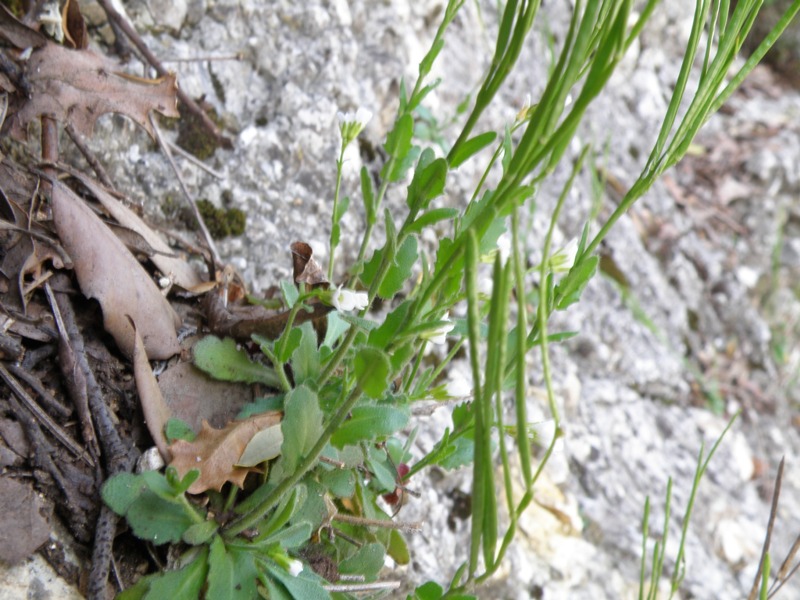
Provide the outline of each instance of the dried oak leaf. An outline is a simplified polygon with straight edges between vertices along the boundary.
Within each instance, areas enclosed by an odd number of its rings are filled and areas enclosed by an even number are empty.
[[[182,322],[144,269],[122,243],[73,191],[58,181],[53,181],[51,200],[55,227],[64,248],[72,259],[81,290],[85,296],[100,301],[104,319],[104,326],[127,357],[132,357],[134,348],[134,330],[129,317],[136,323],[149,359],[166,359],[181,351],[175,330]]]
[[[134,77],[123,73],[117,63],[88,49],[74,50],[49,42],[33,52],[26,65],[25,76],[31,94],[9,119],[11,135],[22,142],[26,139],[28,123],[42,116],[47,116],[63,122],[71,123],[76,130],[87,137],[91,137],[95,122],[101,115],[112,112],[127,115],[154,136],[148,116],[152,109],[170,117],[178,117],[177,104],[177,84],[174,74],[155,80]]]
[[[233,421],[222,429],[214,429],[204,420],[201,431],[192,443],[181,439],[168,447],[174,459],[169,465],[176,469],[181,477],[193,469],[200,469],[200,476],[187,491],[192,494],[198,494],[210,489],[219,490],[227,481],[241,487],[247,474],[256,469],[236,466],[246,447],[255,434],[269,427],[280,424],[282,413],[277,410],[253,416],[245,420]]]

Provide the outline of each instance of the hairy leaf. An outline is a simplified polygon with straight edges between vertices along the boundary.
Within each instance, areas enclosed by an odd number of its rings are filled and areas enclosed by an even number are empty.
[[[404,427],[408,421],[408,412],[395,407],[382,405],[359,406],[352,410],[351,416],[334,434],[331,439],[332,443],[338,447],[359,442],[363,440],[373,440],[382,438],[392,434]]]
[[[195,365],[219,380],[253,383],[263,383],[272,387],[279,388],[280,384],[279,380],[273,369],[265,365],[252,361],[244,350],[238,348],[236,342],[230,338],[221,339],[214,336],[207,336],[195,344],[192,350]]]
[[[287,394],[284,403],[285,414],[282,426],[284,440],[281,448],[284,472],[291,473],[303,458],[319,439],[323,430],[322,420],[324,415],[320,409],[317,395],[306,386],[300,386]]]

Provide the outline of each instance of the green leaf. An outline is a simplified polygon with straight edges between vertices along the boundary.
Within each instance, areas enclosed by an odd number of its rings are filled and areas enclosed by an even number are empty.
[[[240,595],[235,588],[234,579],[234,566],[232,557],[227,553],[225,545],[220,536],[216,536],[210,545],[209,560],[208,587],[205,597],[223,600],[231,600]]]
[[[203,544],[213,537],[218,529],[219,525],[216,521],[211,520],[200,523],[197,523],[189,527],[182,535],[182,540],[186,543],[192,545],[198,545]]]
[[[374,193],[372,180],[366,167],[362,167],[360,174],[362,197],[364,202],[367,224],[370,225],[374,225],[377,219]]]
[[[194,516],[189,512],[191,509],[177,502],[170,502],[158,496],[147,488],[131,505],[125,514],[129,524],[137,537],[150,541],[157,545],[176,542],[182,539],[183,534],[195,523]]]
[[[409,416],[407,411],[395,407],[382,405],[369,405],[354,408],[351,412],[351,416],[333,435],[331,439],[332,444],[339,447],[365,440],[374,440],[383,438],[392,434],[401,429],[407,424]]]
[[[363,346],[358,350],[354,360],[354,370],[357,380],[358,386],[369,396],[373,398],[380,398],[383,394],[387,386],[387,381],[391,368],[389,360],[385,352],[379,349],[368,346]]]
[[[165,437],[170,444],[180,439],[191,442],[195,439],[196,435],[193,429],[185,422],[175,417],[170,417],[164,427]]]
[[[470,437],[464,436],[460,436],[449,440],[448,444],[443,448],[443,456],[435,463],[447,470],[457,469],[472,463],[474,459],[474,440]]]
[[[351,498],[355,492],[355,477],[353,471],[349,469],[334,469],[325,473],[320,476],[320,482],[335,496],[341,498]]]
[[[413,266],[417,259],[418,254],[416,237],[412,235],[406,238],[398,249],[394,258],[394,262],[389,268],[380,286],[378,293],[381,298],[386,299],[391,299],[401,290],[410,277]]]
[[[297,287],[293,282],[286,280],[282,280],[280,283],[280,288],[288,308],[292,308],[296,302],[299,297],[299,291]]]
[[[252,467],[268,461],[280,455],[283,439],[283,434],[281,424],[276,424],[258,432],[254,435],[248,443],[235,466],[248,467]]]
[[[103,486],[101,492],[102,499],[113,511],[119,515],[123,516],[128,512],[129,508],[139,497],[146,488],[145,483],[137,476],[130,473],[120,473],[108,479]]]
[[[306,322],[298,329],[303,333],[299,344],[293,353],[291,363],[296,387],[304,383],[316,380],[319,374],[320,370],[319,352],[317,346],[317,334],[311,322]]]
[[[455,169],[484,148],[494,142],[497,137],[497,133],[493,131],[489,131],[471,138],[459,146],[449,159],[449,164],[451,169]]]
[[[571,268],[569,272],[560,283],[556,286],[551,298],[558,298],[556,307],[562,311],[572,304],[578,301],[583,291],[596,272],[599,261],[599,257],[595,255],[585,258]]]
[[[150,583],[158,576],[151,575],[143,577],[136,581],[136,583],[116,595],[115,600],[142,600],[150,589]]]
[[[349,206],[350,200],[349,196],[346,196],[340,200],[337,207],[336,213],[333,217],[334,221],[338,223],[346,212]]]
[[[447,171],[447,161],[443,158],[433,159],[433,150],[427,149],[422,152],[411,183],[408,189],[407,204],[413,215],[418,211],[425,210],[432,199],[442,194],[445,186]]]
[[[256,585],[259,575],[252,553],[234,548],[229,548],[228,553],[233,563],[232,598],[236,600],[250,600],[258,597],[257,585]],[[209,599],[217,597],[210,594],[205,595]],[[211,586],[211,577],[209,574],[209,583]]]
[[[294,577],[278,566],[265,561],[264,564],[270,576],[282,584],[294,600],[330,600],[330,594],[322,588],[321,582],[318,576],[310,574],[306,568],[300,575]]]
[[[440,38],[435,41],[419,65],[419,69],[420,79],[424,78],[428,74],[429,74],[433,64],[444,45],[444,39]]]
[[[385,149],[390,158],[386,163],[381,172],[381,178],[392,182],[396,182],[404,177],[406,172],[410,165],[409,156],[411,149],[411,142],[413,135],[413,118],[410,113],[405,113],[396,120],[394,127],[387,137]]]
[[[307,521],[299,521],[276,531],[267,536],[261,536],[251,545],[263,549],[268,549],[275,546],[276,544],[285,549],[293,549],[301,547],[307,544],[315,529],[311,523]]]
[[[377,328],[371,331],[368,338],[368,345],[384,349],[393,341],[403,325],[413,302],[408,300],[402,303],[392,310],[386,317],[383,323]]]
[[[285,525],[292,517],[297,509],[304,504],[306,499],[307,489],[304,484],[297,484],[291,493],[284,497],[263,525],[259,527],[261,533],[257,540],[260,540],[267,537]]]
[[[342,319],[338,311],[333,311],[327,314],[327,325],[325,333],[325,337],[323,341],[322,346],[333,349],[342,334],[346,332],[350,325],[346,321]]]
[[[163,498],[170,500],[174,499],[185,493],[200,476],[200,469],[191,469],[181,478],[174,467],[168,466],[165,472],[165,479],[170,489],[164,493],[159,493],[161,479],[155,471],[146,472],[142,473],[142,477],[148,482],[149,488]]]
[[[440,600],[443,595],[443,588],[437,583],[432,581],[428,581],[414,590],[414,600]]]
[[[251,403],[245,404],[235,418],[242,420],[254,415],[275,410],[282,411],[284,394],[275,394],[277,395],[257,398]]]
[[[374,542],[363,546],[354,554],[339,563],[339,573],[363,576],[367,582],[375,580],[384,563],[385,554],[385,550],[382,544]]]
[[[378,484],[378,491],[382,493],[395,491],[397,474],[395,466],[389,462],[387,453],[382,449],[373,446],[368,449],[368,457],[366,463],[367,467],[374,477],[374,481],[369,485],[374,488],[374,483]]]
[[[316,443],[322,434],[323,428],[322,424],[323,414],[319,407],[317,395],[304,385],[296,388],[287,394],[284,403],[284,417],[281,425],[284,439],[281,448],[282,459],[284,464],[285,474],[293,473],[300,461]]]
[[[347,323],[364,331],[370,331],[379,326],[375,321],[368,319],[345,313],[337,313],[340,318]]]
[[[401,532],[394,529],[390,531],[389,538],[389,543],[387,547],[387,554],[399,565],[407,565],[410,561],[410,555],[408,546]]]
[[[164,572],[160,577],[154,578],[150,585],[149,591],[145,597],[146,600],[197,600],[200,596],[200,592],[205,582],[208,571],[208,552],[205,548],[199,556],[187,565],[178,570]]]
[[[274,370],[262,364],[253,362],[244,350],[238,349],[235,341],[230,338],[220,339],[214,336],[207,336],[195,344],[192,351],[195,365],[202,370],[220,380],[254,383],[263,383],[271,387],[280,387],[280,382]]]
[[[414,221],[414,222],[404,230],[408,234],[421,232],[426,227],[442,220],[455,218],[458,214],[458,210],[453,208],[440,208],[436,209],[433,209],[425,213]]]

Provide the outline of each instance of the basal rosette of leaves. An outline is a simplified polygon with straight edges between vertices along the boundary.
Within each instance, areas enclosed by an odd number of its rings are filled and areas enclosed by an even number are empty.
[[[396,512],[419,470],[434,464],[449,469],[471,464],[473,479],[469,557],[446,587],[432,581],[414,590],[414,599],[469,598],[476,586],[495,574],[514,535],[517,519],[531,501],[536,480],[559,435],[560,419],[552,393],[547,346],[574,334],[547,331],[548,317],[576,302],[597,268],[596,248],[620,216],[671,166],[684,155],[697,131],[757,63],[800,6],[798,0],[758,51],[735,73],[729,72],[758,4],[742,1],[729,16],[727,3],[699,2],[687,52],[663,125],[644,170],[619,205],[593,236],[588,222],[573,251],[551,252],[552,235],[571,184],[591,150],[585,147],[576,158],[567,152],[589,104],[596,98],[657,5],[648,1],[635,16],[630,1],[576,2],[569,29],[542,95],[501,131],[473,132],[515,63],[537,15],[539,2],[507,1],[499,26],[494,57],[461,131],[444,157],[435,148],[417,146],[419,115],[426,97],[441,83],[426,81],[462,1],[450,0],[443,13],[442,22],[412,89],[402,84],[397,117],[384,145],[386,161],[376,180],[363,169],[360,190],[366,216],[364,238],[349,280],[333,290],[306,282],[283,284],[283,301],[289,316],[274,335],[252,334],[250,347],[264,354],[261,361],[229,339],[206,338],[194,349],[195,364],[218,378],[267,384],[278,391],[240,414],[244,421],[271,410],[281,422],[264,428],[255,450],[251,440],[237,442],[238,457],[223,464],[245,471],[211,480],[198,453],[199,470],[184,461],[164,473],[120,474],[105,484],[102,497],[115,512],[126,517],[135,535],[157,544],[176,544],[183,551],[175,569],[142,578],[123,598],[329,598],[374,582],[392,588],[378,578],[387,555],[400,565],[410,562],[403,531],[425,525],[405,523]],[[413,436],[404,433],[415,401],[447,397],[437,378],[465,343],[473,372],[472,397],[452,411],[452,425],[429,454],[412,463],[409,449]],[[520,207],[536,196],[540,182],[563,162],[572,162],[570,176],[553,210],[539,265],[531,274],[525,262],[526,243],[520,232]],[[538,351],[556,434],[538,462],[531,456],[532,436],[526,409],[526,354]],[[432,201],[444,193],[451,171],[470,159],[502,172],[496,187],[488,188],[483,178],[465,209],[431,208]],[[367,307],[355,313],[328,311],[322,330],[299,318],[318,304],[363,307],[361,300],[341,295],[343,290],[366,294]],[[449,229],[430,264],[422,259],[417,236],[426,228],[444,225]],[[406,188],[406,211],[401,217],[380,208],[389,188]],[[330,248],[334,258],[341,219],[350,202],[338,202],[342,160],[340,154]],[[427,346],[444,335],[450,344],[446,357],[434,367],[422,360]],[[687,80],[703,40],[711,38],[695,91],[686,95]],[[222,435],[205,428],[195,441],[174,441],[180,426],[167,424],[171,451]],[[488,255],[492,263],[492,291],[487,297],[477,282],[481,264]],[[519,462],[524,494],[513,494],[511,456]],[[369,307],[379,297],[390,310],[380,322],[370,315]],[[370,254],[371,233],[382,225],[386,242]],[[495,252],[503,232],[512,239],[508,259]],[[362,127],[353,126],[341,135],[349,144]],[[513,403],[513,422],[504,422],[506,402]],[[448,314],[467,314],[450,322]]]

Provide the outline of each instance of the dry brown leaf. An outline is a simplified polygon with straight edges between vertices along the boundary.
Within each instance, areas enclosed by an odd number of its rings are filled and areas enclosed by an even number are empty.
[[[162,395],[160,389],[145,352],[142,340],[134,322],[130,322],[134,328],[135,341],[133,355],[134,376],[144,419],[153,440],[165,461],[169,461],[171,457],[164,431],[164,427],[171,415]]]
[[[83,49],[87,48],[89,40],[88,36],[87,27],[79,6],[78,0],[67,0],[62,9],[62,28],[64,32],[66,41],[74,48]]]
[[[122,225],[138,233],[155,251],[164,254],[155,254],[149,258],[165,276],[171,277],[175,284],[186,290],[191,290],[202,283],[201,279],[192,267],[184,260],[173,255],[173,251],[166,242],[137,215],[108,193],[98,182],[87,176],[75,172],[74,174],[93,194],[113,218]]]
[[[63,246],[72,259],[81,290],[88,297],[97,299],[102,307],[105,328],[113,337],[124,354],[130,358],[134,348],[134,331],[128,316],[137,323],[149,359],[167,359],[181,350],[175,332],[181,321],[144,269],[122,243],[73,191],[58,181],[54,181],[51,198],[54,224]]]
[[[182,420],[195,430],[199,430],[203,420],[208,421],[213,427],[222,427],[234,419],[244,406],[254,400],[254,386],[245,383],[221,381],[212,378],[189,362],[178,362],[170,365],[158,376],[158,384],[164,399],[172,415]],[[184,341],[184,347],[192,340]]]
[[[14,17],[12,13],[7,9],[5,5],[0,4],[0,40],[21,50],[28,47],[38,48],[42,46],[47,42],[47,38],[42,34],[28,27]]]
[[[41,496],[35,492],[32,485],[19,482],[6,475],[0,478],[0,527],[2,527],[4,543],[0,545],[0,561],[10,565],[18,564],[32,554],[50,538],[50,525],[48,521],[52,507],[45,504]]]
[[[173,457],[171,464],[183,478],[191,469],[200,469],[200,476],[189,489],[189,493],[198,494],[210,489],[219,490],[227,481],[243,487],[246,475],[255,469],[235,466],[247,445],[256,433],[281,422],[282,412],[272,411],[243,420],[231,422],[224,428],[220,430],[213,428],[204,421],[200,433],[192,443],[181,439],[168,447]]]
[[[309,284],[312,288],[321,287],[327,290],[329,283],[323,269],[313,257],[313,251],[310,245],[301,241],[296,241],[290,245],[292,254],[293,266],[293,275],[295,283],[304,283]]]
[[[154,136],[148,117],[150,111],[155,110],[169,117],[178,117],[176,80],[173,74],[154,80],[131,77],[120,71],[120,65],[88,49],[72,50],[48,41],[44,46],[34,51],[27,64],[25,78],[30,88],[30,94],[14,114],[8,117],[12,136],[21,141],[26,140],[28,123],[42,116],[47,116],[63,122],[69,122],[81,134],[90,138],[97,118],[106,113],[120,113],[130,117]]]

